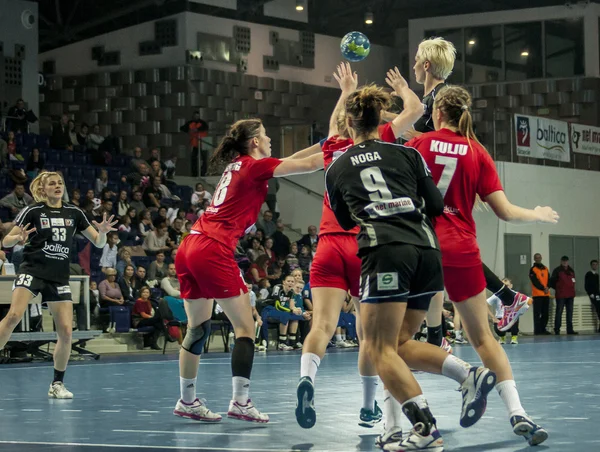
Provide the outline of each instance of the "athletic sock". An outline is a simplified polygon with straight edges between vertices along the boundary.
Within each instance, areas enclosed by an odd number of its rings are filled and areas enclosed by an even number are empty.
[[[519,395],[517,390],[515,380],[506,380],[496,384],[496,388],[509,413],[509,420],[512,416],[519,415],[526,415],[525,411],[521,404]]]
[[[443,335],[442,330],[442,326],[441,324],[437,326],[427,326],[427,342],[438,347],[442,345]]]
[[[310,353],[304,353],[301,357],[301,378],[308,376],[314,384],[319,365],[321,360],[316,354]]]
[[[450,354],[444,361],[442,367],[442,375],[452,379],[461,384],[468,378],[469,371],[472,366],[464,361]]]
[[[296,342],[296,335],[289,335],[288,341],[288,345],[291,346],[295,346]]]
[[[428,407],[428,404],[423,394],[420,394],[404,402],[402,405],[403,406],[407,404],[414,403],[418,406],[419,409],[424,409]]]
[[[246,405],[248,403],[249,397],[250,380],[247,378],[236,376],[232,377],[233,396],[233,400],[242,405]]]
[[[363,404],[362,408],[374,412],[375,410],[375,400],[377,389],[379,382],[379,376],[365,376],[361,375],[361,379],[363,388]]]
[[[335,338],[336,342],[338,342],[342,341],[342,335],[340,334],[335,334]]]
[[[497,298],[499,298],[504,306],[509,306],[513,304],[514,300],[514,298],[517,294],[517,292],[511,289],[506,286],[503,286],[501,290],[494,294]]]
[[[346,341],[346,334],[342,334],[341,336],[341,340],[344,341]]]
[[[186,379],[180,376],[180,392],[181,400],[186,404],[190,404],[194,402],[196,398],[196,378],[190,379]]]
[[[279,344],[286,344],[287,342],[287,336],[285,335],[279,335]]]
[[[385,420],[384,429],[386,433],[392,430],[401,430],[402,406],[393,396],[387,389],[384,389],[384,410]]]
[[[61,384],[64,380],[64,377],[65,371],[59,371],[55,369],[54,368],[54,372],[53,383],[57,382],[61,382]]]

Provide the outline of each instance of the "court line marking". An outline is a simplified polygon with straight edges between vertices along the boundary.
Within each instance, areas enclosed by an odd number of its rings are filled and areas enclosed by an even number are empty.
[[[0,444],[25,445],[67,446],[68,447],[80,446],[87,447],[123,448],[136,449],[143,448],[147,449],[164,450],[185,450],[206,451],[210,452],[214,451],[237,452],[281,452],[281,449],[245,448],[206,447],[196,446],[166,446],[131,444],[113,444],[91,443],[79,443],[57,442],[43,442],[21,441],[10,441],[0,440]],[[314,449],[310,452],[332,452],[324,449],[318,450]]]
[[[112,429],[113,432],[124,433],[136,433],[159,434],[182,435],[203,435],[226,436],[246,436],[267,437],[271,434],[263,433],[235,433],[213,432],[198,432],[176,431],[145,430],[116,429]]]
[[[64,409],[60,411],[63,412],[80,412],[83,410],[78,410],[74,409],[76,410],[74,410]]]

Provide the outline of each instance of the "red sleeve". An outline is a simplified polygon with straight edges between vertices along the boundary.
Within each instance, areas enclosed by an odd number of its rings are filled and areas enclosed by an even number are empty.
[[[256,180],[267,180],[271,179],[276,168],[280,165],[282,161],[276,158],[272,158],[264,158],[259,160],[255,160],[252,164],[251,171],[251,176]]]
[[[396,142],[396,137],[393,131],[391,122],[387,123],[378,127],[378,128],[380,139],[385,142],[392,143]]]
[[[328,151],[331,145],[335,143],[339,140],[339,135],[334,135],[334,136],[327,138],[323,144],[322,149],[323,153],[324,152]]]
[[[503,188],[500,180],[493,160],[489,154],[484,150],[480,150],[481,156],[479,178],[477,186],[477,194],[483,199],[490,194],[499,191],[503,191]]]
[[[142,312],[144,311],[143,306],[143,302],[138,299],[135,303],[132,311],[132,315],[138,315]]]

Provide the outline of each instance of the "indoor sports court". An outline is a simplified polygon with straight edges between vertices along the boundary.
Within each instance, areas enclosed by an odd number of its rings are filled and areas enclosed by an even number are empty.
[[[381,427],[370,430],[357,426],[361,394],[360,381],[356,375],[357,353],[350,351],[330,352],[321,364],[316,395],[317,424],[312,430],[302,430],[294,418],[295,390],[299,369],[299,354],[272,354],[255,357],[251,396],[272,419],[266,426],[225,419],[220,424],[206,424],[177,418],[171,414],[177,398],[177,363],[175,358],[109,360],[71,365],[68,385],[76,395],[72,401],[46,400],[46,386],[39,383],[51,369],[47,365],[2,367],[0,387],[5,388],[0,398],[0,451],[94,451],[111,452],[132,450],[149,451],[190,450],[216,452],[377,451],[374,441]],[[547,428],[550,438],[540,450],[557,451],[596,451],[600,446],[595,427],[600,411],[600,384],[597,380],[600,363],[599,340],[593,337],[580,337],[567,340],[544,339],[522,340],[518,347],[507,349],[522,396],[523,405]],[[447,450],[466,452],[492,451],[509,452],[531,450],[523,440],[512,433],[499,398],[495,392],[490,394],[486,414],[475,426],[463,430],[458,424],[460,397],[455,383],[444,377],[418,373],[417,377],[436,416]],[[215,411],[225,411],[229,400],[230,355],[212,353],[202,359],[198,383],[199,396],[207,399]],[[455,354],[476,364],[477,358],[470,345],[455,347]]]

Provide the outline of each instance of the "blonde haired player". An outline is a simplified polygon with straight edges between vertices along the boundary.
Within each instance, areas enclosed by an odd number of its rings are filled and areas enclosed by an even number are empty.
[[[64,387],[63,381],[71,350],[73,313],[72,298],[69,282],[69,272],[70,256],[73,245],[73,237],[79,231],[100,249],[105,245],[107,232],[115,231],[112,215],[108,220],[105,214],[101,223],[93,222],[94,226],[90,224],[83,212],[78,207],[61,202],[65,190],[61,176],[54,172],[44,172],[37,176],[29,186],[36,203],[24,208],[15,219],[15,225],[3,240],[2,245],[7,248],[13,248],[16,244],[24,242],[24,256],[13,286],[12,303],[8,314],[0,323],[0,350],[6,345],[14,329],[20,321],[32,298],[40,294],[52,312],[58,337],[54,353],[54,378],[47,393],[50,398],[71,399],[74,395]]]

